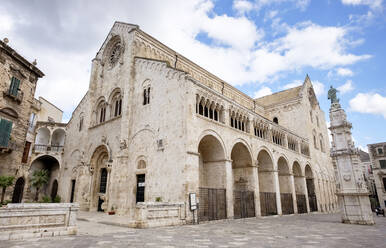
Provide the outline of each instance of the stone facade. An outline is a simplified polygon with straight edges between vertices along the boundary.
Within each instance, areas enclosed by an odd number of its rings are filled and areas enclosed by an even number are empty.
[[[45,76],[36,66],[36,63],[30,63],[8,45],[8,42],[5,38],[4,42],[0,41],[0,110],[1,125],[0,166],[0,175],[6,175],[15,176],[19,183],[22,193],[25,187],[25,181],[28,175],[29,166],[28,159],[23,158],[23,153],[28,155],[30,147],[26,141],[27,132],[29,125],[29,119],[34,103],[34,95],[38,78]],[[5,199],[11,201],[14,191],[14,187],[8,187]]]
[[[386,142],[382,142],[384,143],[369,144],[368,147],[370,156],[371,164],[373,168],[373,171],[376,188],[376,192],[378,196],[378,200],[381,208],[386,210]]]
[[[133,220],[141,220],[139,226],[146,226],[143,216],[153,216],[148,212],[157,206],[157,215],[165,214],[164,223],[175,223],[176,214],[168,214],[172,205],[184,206],[179,223],[193,222],[193,214],[189,209],[189,193],[196,193],[199,200],[199,218],[203,220],[276,214],[305,213],[312,211],[334,211],[336,204],[334,174],[329,152],[328,135],[323,112],[320,108],[308,75],[302,86],[258,99],[251,98],[164,45],[134,25],[116,22],[93,61],[88,91],[75,110],[66,128],[66,141],[61,159],[59,193],[65,201],[77,201],[83,210],[96,211],[114,211]],[[210,199],[215,200],[220,207],[214,209]]]
[[[347,121],[347,117],[344,110],[343,110],[338,102],[332,102],[330,110],[330,128],[332,136],[332,142],[331,157],[332,155],[336,175],[337,185],[337,193],[341,210],[342,218],[342,223],[359,224],[366,224],[371,225],[375,223],[371,209],[369,197],[369,192],[364,177],[359,154],[359,150],[355,148],[351,133],[352,124]]]

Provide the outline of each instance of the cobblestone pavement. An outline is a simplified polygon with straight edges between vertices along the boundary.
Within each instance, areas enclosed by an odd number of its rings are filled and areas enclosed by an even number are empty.
[[[37,247],[41,248],[52,247],[61,247],[65,248],[76,247],[305,247],[386,247],[386,217],[375,217],[377,225],[371,226],[352,225],[340,223],[340,214],[312,214],[308,215],[254,218],[239,220],[232,220],[213,222],[196,225],[191,225],[145,229],[134,229],[83,221],[79,221],[79,236],[56,237],[37,240],[17,241],[8,241],[0,243],[0,247],[14,248],[21,247]]]

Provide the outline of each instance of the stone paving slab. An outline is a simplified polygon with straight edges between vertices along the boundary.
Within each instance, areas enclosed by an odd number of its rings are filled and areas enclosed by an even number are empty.
[[[184,247],[282,247],[299,247],[303,248],[320,247],[386,247],[386,217],[375,217],[376,225],[370,226],[352,225],[340,223],[340,214],[312,214],[310,215],[301,215],[277,217],[256,218],[192,225],[165,227],[146,229],[135,229],[101,224],[88,221],[79,221],[79,236],[57,237],[24,241],[8,241],[0,243],[0,247],[37,247],[41,248],[58,247]]]

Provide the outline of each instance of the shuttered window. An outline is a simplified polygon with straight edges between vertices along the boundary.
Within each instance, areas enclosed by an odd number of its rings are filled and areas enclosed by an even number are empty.
[[[379,160],[380,165],[381,169],[386,169],[386,160]]]
[[[8,147],[8,145],[12,128],[12,122],[4,119],[0,119],[0,147]]]
[[[16,97],[18,95],[18,91],[20,83],[20,80],[14,77],[12,77],[11,82],[11,84],[9,90],[9,94]]]

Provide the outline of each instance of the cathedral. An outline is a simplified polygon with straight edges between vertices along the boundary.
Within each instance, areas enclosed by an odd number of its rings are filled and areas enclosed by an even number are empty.
[[[304,83],[300,86],[255,99],[250,97],[163,44],[143,31],[136,25],[116,21],[93,60],[88,91],[74,111],[70,120],[65,127],[65,142],[56,157],[57,192],[64,202],[78,202],[82,211],[98,211],[125,216],[136,227],[181,224],[230,218],[243,218],[260,216],[309,213],[314,211],[327,212],[334,211],[337,206],[333,165],[330,156],[329,141],[324,112],[320,108],[310,78],[306,76]],[[42,138],[38,128],[35,144]],[[33,155],[38,159],[43,153]]]

